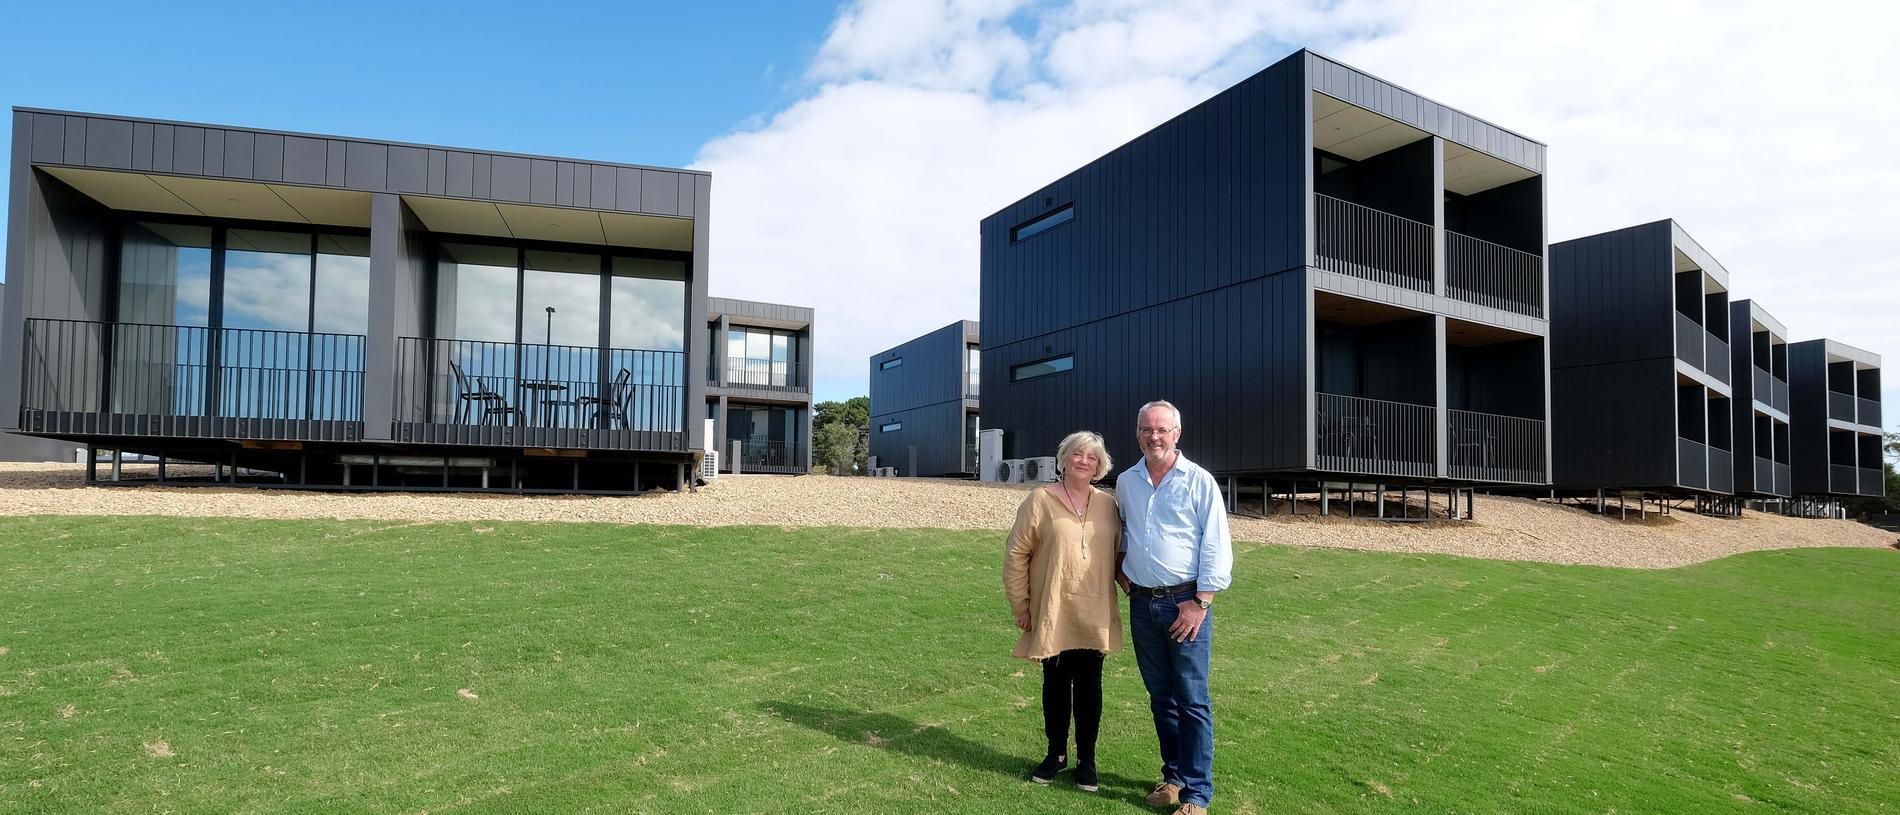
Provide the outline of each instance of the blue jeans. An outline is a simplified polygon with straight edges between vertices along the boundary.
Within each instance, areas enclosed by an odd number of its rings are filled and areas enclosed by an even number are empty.
[[[1180,801],[1208,807],[1213,795],[1212,765],[1214,748],[1212,715],[1208,681],[1213,617],[1210,609],[1194,640],[1176,643],[1167,631],[1179,615],[1178,603],[1194,599],[1192,592],[1163,598],[1137,592],[1130,596],[1130,624],[1134,654],[1148,693],[1160,750],[1164,781],[1181,786]]]

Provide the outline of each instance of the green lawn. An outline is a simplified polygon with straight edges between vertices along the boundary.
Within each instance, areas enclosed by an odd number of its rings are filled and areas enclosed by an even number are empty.
[[[1021,781],[1040,751],[1039,668],[1007,658],[1014,635],[1000,591],[1001,535],[972,532],[665,528],[590,525],[30,518],[0,523],[0,812],[686,812],[885,813],[1136,812],[1157,765],[1140,679],[1128,652],[1110,657],[1100,794]],[[1690,568],[1651,572],[1245,545],[1215,614],[1216,813],[1447,812],[1900,812],[1900,551],[1809,550],[1755,554]]]

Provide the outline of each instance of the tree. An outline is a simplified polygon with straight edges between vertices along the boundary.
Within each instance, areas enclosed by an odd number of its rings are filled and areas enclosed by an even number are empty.
[[[843,401],[825,401],[814,406],[813,423],[813,455],[815,464],[826,468],[828,472],[837,475],[849,475],[863,472],[868,453],[869,401],[867,396],[859,396]]]

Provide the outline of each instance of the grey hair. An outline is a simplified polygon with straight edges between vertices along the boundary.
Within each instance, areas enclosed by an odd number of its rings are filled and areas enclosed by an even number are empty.
[[[1098,459],[1098,467],[1091,480],[1100,480],[1107,474],[1112,472],[1112,460],[1106,448],[1105,441],[1100,434],[1090,431],[1077,431],[1065,437],[1059,445],[1056,458],[1056,463],[1059,472],[1066,472],[1070,456],[1079,449],[1093,453]]]
[[[1181,411],[1173,404],[1165,400],[1154,400],[1145,404],[1138,410],[1137,419],[1137,427],[1139,428],[1142,416],[1151,409],[1167,409],[1174,414],[1176,425],[1178,429],[1182,423]]]

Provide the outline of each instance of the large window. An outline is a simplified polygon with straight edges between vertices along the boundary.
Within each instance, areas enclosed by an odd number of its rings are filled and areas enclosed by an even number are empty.
[[[616,257],[612,265],[611,304],[612,321],[610,342],[612,347],[672,351],[682,350],[685,336],[686,290],[686,267],[683,261]]]
[[[212,230],[208,227],[153,223],[133,223],[126,226],[121,247],[119,322],[187,326],[208,326],[209,316]]]
[[[370,239],[365,236],[317,235],[315,300],[313,309],[311,331],[345,334],[367,334],[370,268]]]
[[[730,328],[726,347],[729,384],[778,387],[792,387],[801,384],[798,367],[798,336],[792,332],[755,328]]]
[[[966,397],[979,397],[980,391],[981,354],[977,346],[966,346],[967,369],[966,390]]]
[[[227,230],[222,305],[223,326],[227,328],[298,332],[309,331],[313,238],[310,234],[246,229]]]
[[[742,405],[729,405],[727,415],[726,434],[728,442],[741,442],[742,463],[753,466],[802,466],[804,462],[803,442],[804,414],[803,409]]]
[[[437,305],[436,336],[448,339],[514,343],[516,336],[517,251],[513,248],[483,245],[443,244],[440,248],[437,281]]]
[[[598,255],[528,250],[525,254],[525,266],[522,285],[522,342],[529,344],[547,344],[566,346],[599,347],[601,309],[600,286],[601,259]]]

